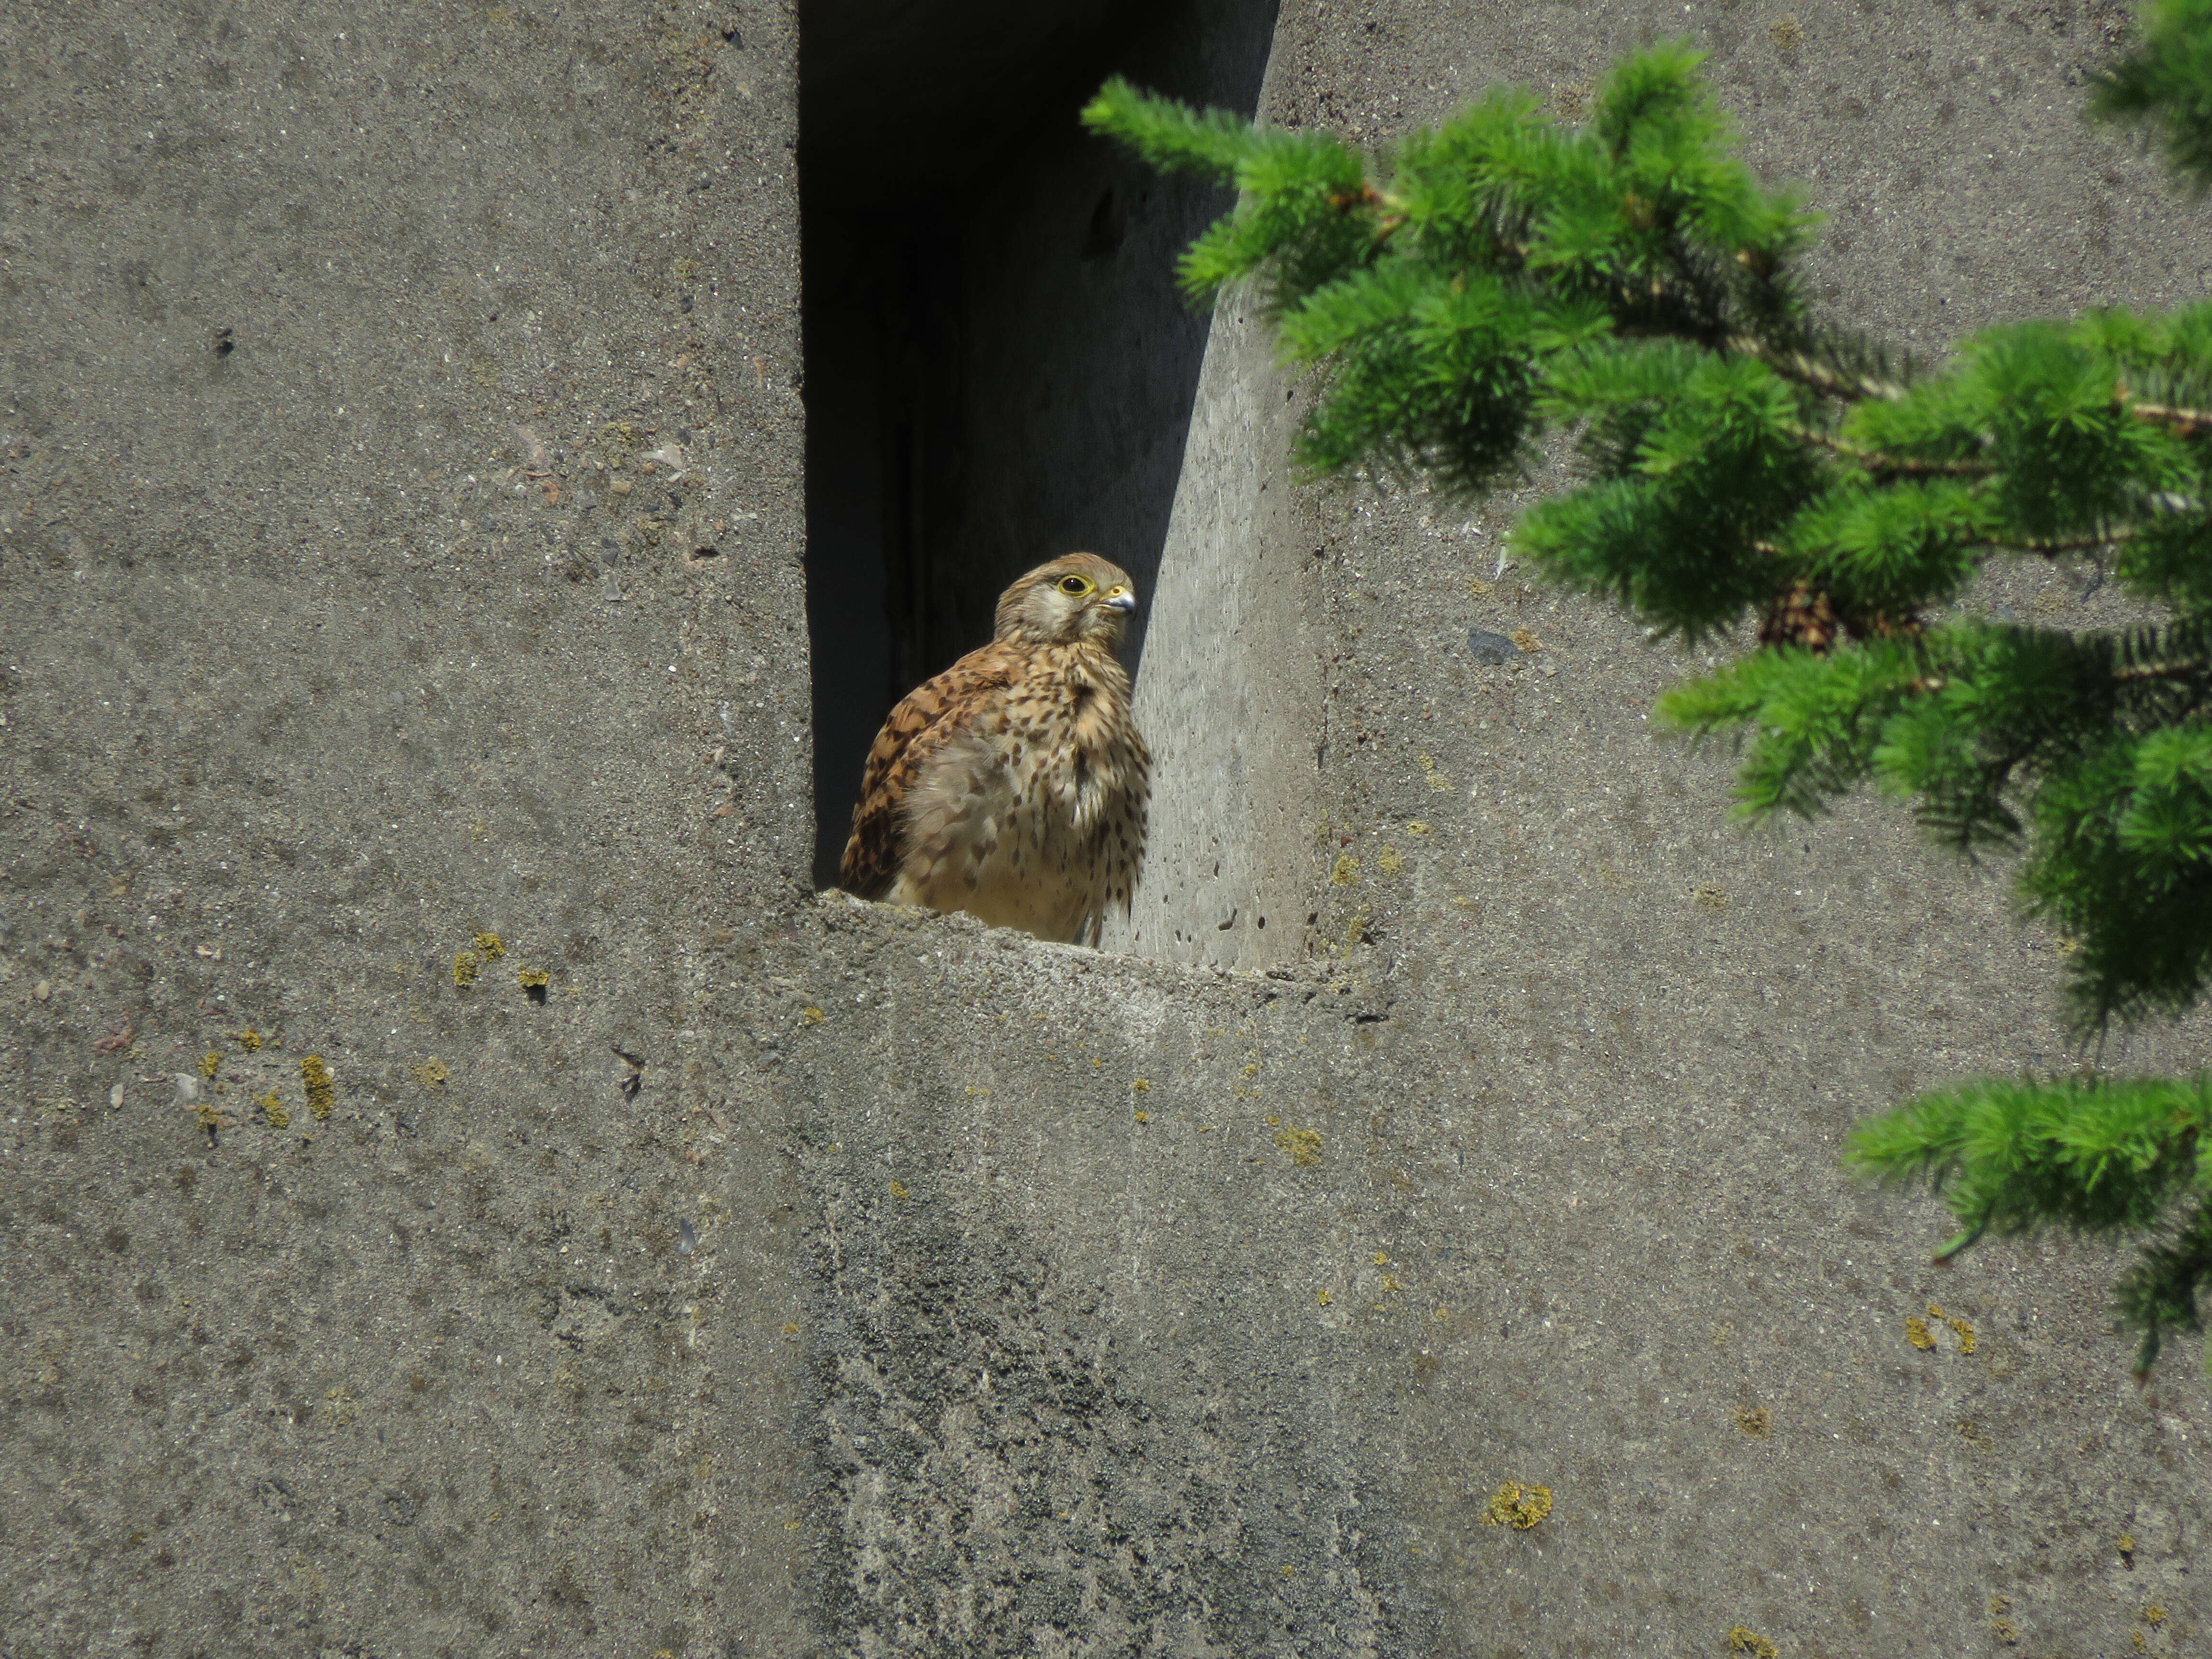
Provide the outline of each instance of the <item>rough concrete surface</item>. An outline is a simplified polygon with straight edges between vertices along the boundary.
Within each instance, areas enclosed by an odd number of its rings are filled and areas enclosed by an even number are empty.
[[[1936,1206],[1844,1182],[1841,1134],[1907,1091],[1980,1068],[2063,1062],[2052,943],[2010,921],[2002,878],[1933,858],[1881,807],[1761,838],[1725,826],[1726,760],[1652,742],[1640,714],[1685,665],[1498,562],[1514,495],[1480,506],[1289,486],[1264,339],[1217,325],[1159,591],[1233,597],[1243,632],[1150,635],[1139,692],[1163,753],[1161,889],[1193,896],[1132,955],[1085,952],[809,894],[790,25],[770,7],[417,9],[16,8],[0,18],[7,158],[0,969],[8,1111],[0,1151],[0,1650],[12,1655],[1660,1655],[2186,1654],[2203,1646],[2206,1383],[2185,1352],[2137,1392],[2102,1307],[2114,1256],[2055,1240],[1929,1267]],[[1838,238],[1821,268],[1843,312],[1924,345],[1998,315],[2199,294],[2211,242],[2124,144],[2062,113],[2105,13],[1316,6],[1279,18],[1265,108],[1380,135],[1510,76],[1572,105],[1604,60],[1650,30],[1704,29],[1762,167],[1809,173]],[[1190,783],[1279,654],[1315,727],[1283,762],[1246,744],[1247,798]],[[1281,959],[1218,927],[1206,838],[1237,878],[1291,897]],[[1977,601],[2094,621],[2108,599],[2039,570]],[[2107,1064],[2200,1066],[2201,1024],[2106,1050]],[[1534,1526],[1486,1523],[1507,1482],[1551,1493]],[[1468,635],[1520,629],[1536,650],[1482,662]]]
[[[1273,367],[1273,346],[1250,295],[1236,295],[1218,313],[1198,386],[1176,495],[1150,600],[1151,621],[1132,707],[1154,750],[1156,791],[1145,879],[1127,917],[1109,918],[1106,947],[1152,957],[1250,968],[1298,960],[1308,952],[1314,883],[1310,854],[1327,757],[1322,723],[1322,578],[1315,555],[1326,547],[1285,471],[1289,442],[1303,404]]]
[[[805,888],[808,856],[791,27],[773,7],[10,6],[0,18],[7,200],[0,227],[5,374],[0,969],[8,1107],[0,1188],[8,1368],[0,1462],[0,1648],[11,1655],[691,1651],[743,1631],[769,1651],[791,1651],[801,1468],[789,1448],[788,1195],[774,1160],[696,1152],[682,1080],[707,929],[752,928]],[[324,1118],[301,1068],[312,1054],[335,1076]]]

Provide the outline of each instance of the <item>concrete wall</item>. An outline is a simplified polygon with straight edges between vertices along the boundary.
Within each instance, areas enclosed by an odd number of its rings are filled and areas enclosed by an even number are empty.
[[[790,1197],[773,1160],[732,1154],[763,1126],[687,1115],[684,1057],[717,982],[702,967],[717,929],[753,939],[805,890],[811,830],[802,601],[792,27],[773,7],[10,7],[0,22],[5,70],[0,654],[0,952],[4,1490],[0,1646],[13,1655],[700,1651],[732,1629],[787,1652],[805,1480],[787,1434]],[[320,1118],[300,1068],[313,1054],[336,1076]]]
[[[336,13],[94,9],[7,17],[6,447],[0,1006],[5,1006],[0,1645],[12,1654],[1724,1654],[1739,1628],[1790,1654],[2191,1652],[2212,1615],[2196,1565],[2211,1401],[2185,1352],[2138,1393],[2102,1308],[2114,1258],[2063,1243],[1984,1247],[1939,1273],[1936,1206],[1842,1182],[1841,1133],[1907,1090],[1978,1068],[2063,1060],[2050,945],[2010,923],[2002,883],[1932,860],[1881,810],[1759,840],[1724,827],[1725,764],[1650,743],[1639,713],[1680,669],[1616,617],[1523,586],[1498,556],[1514,507],[1291,490],[1279,471],[1288,400],[1248,322],[1216,325],[1140,678],[1162,787],[1152,951],[1271,960],[1267,971],[1073,950],[809,895],[789,21],[774,10],[391,8]],[[1837,219],[1834,303],[1874,325],[2198,293],[2207,245],[2141,158],[2063,113],[2100,19],[1805,8],[1791,15],[1297,5],[1277,25],[1268,109],[1377,134],[1510,76],[1572,104],[1604,60],[1648,28],[1707,27],[1763,167],[1805,166]],[[2040,570],[1990,602],[2094,621],[2106,601]],[[1527,625],[1543,647],[1516,668],[1472,662],[1466,629]],[[1506,1480],[1549,1487],[1551,1515],[1527,1532],[1482,1520]],[[2196,1027],[2106,1054],[2129,1065],[2201,1065]],[[1268,940],[1216,921],[1261,896]]]
[[[1156,790],[1146,876],[1127,916],[1109,919],[1107,948],[1145,956],[1253,968],[1299,961],[1316,952],[1317,902],[1313,860],[1329,763],[1323,708],[1326,664],[1322,567],[1336,512],[1295,487],[1287,467],[1288,447],[1303,404],[1275,363],[1272,341],[1250,295],[1231,295],[1215,315],[1151,606],[1153,619],[1137,683],[1134,713],[1154,749]]]

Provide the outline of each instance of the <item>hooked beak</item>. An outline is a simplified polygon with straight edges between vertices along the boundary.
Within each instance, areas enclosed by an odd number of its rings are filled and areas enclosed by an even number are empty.
[[[1104,601],[1104,608],[1127,616],[1133,613],[1138,607],[1135,595],[1127,587],[1117,587],[1109,591]]]

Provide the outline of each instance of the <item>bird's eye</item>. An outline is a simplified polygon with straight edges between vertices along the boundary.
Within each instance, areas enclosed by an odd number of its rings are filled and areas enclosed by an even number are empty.
[[[1059,585],[1060,591],[1072,596],[1079,596],[1089,591],[1091,585],[1086,579],[1072,574],[1062,579]]]

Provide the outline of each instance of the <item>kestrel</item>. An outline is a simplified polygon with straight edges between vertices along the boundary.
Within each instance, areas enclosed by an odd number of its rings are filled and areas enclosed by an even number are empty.
[[[1130,717],[1130,678],[1115,654],[1137,599],[1127,574],[1096,554],[1077,552],[1054,560],[1020,577],[999,599],[994,639],[907,696],[890,713],[871,749],[842,867],[842,884],[860,896],[944,911],[968,911],[991,926],[1020,928],[1048,940],[1097,943],[1109,904],[1128,912],[1144,856],[1149,793],[1150,752]]]

